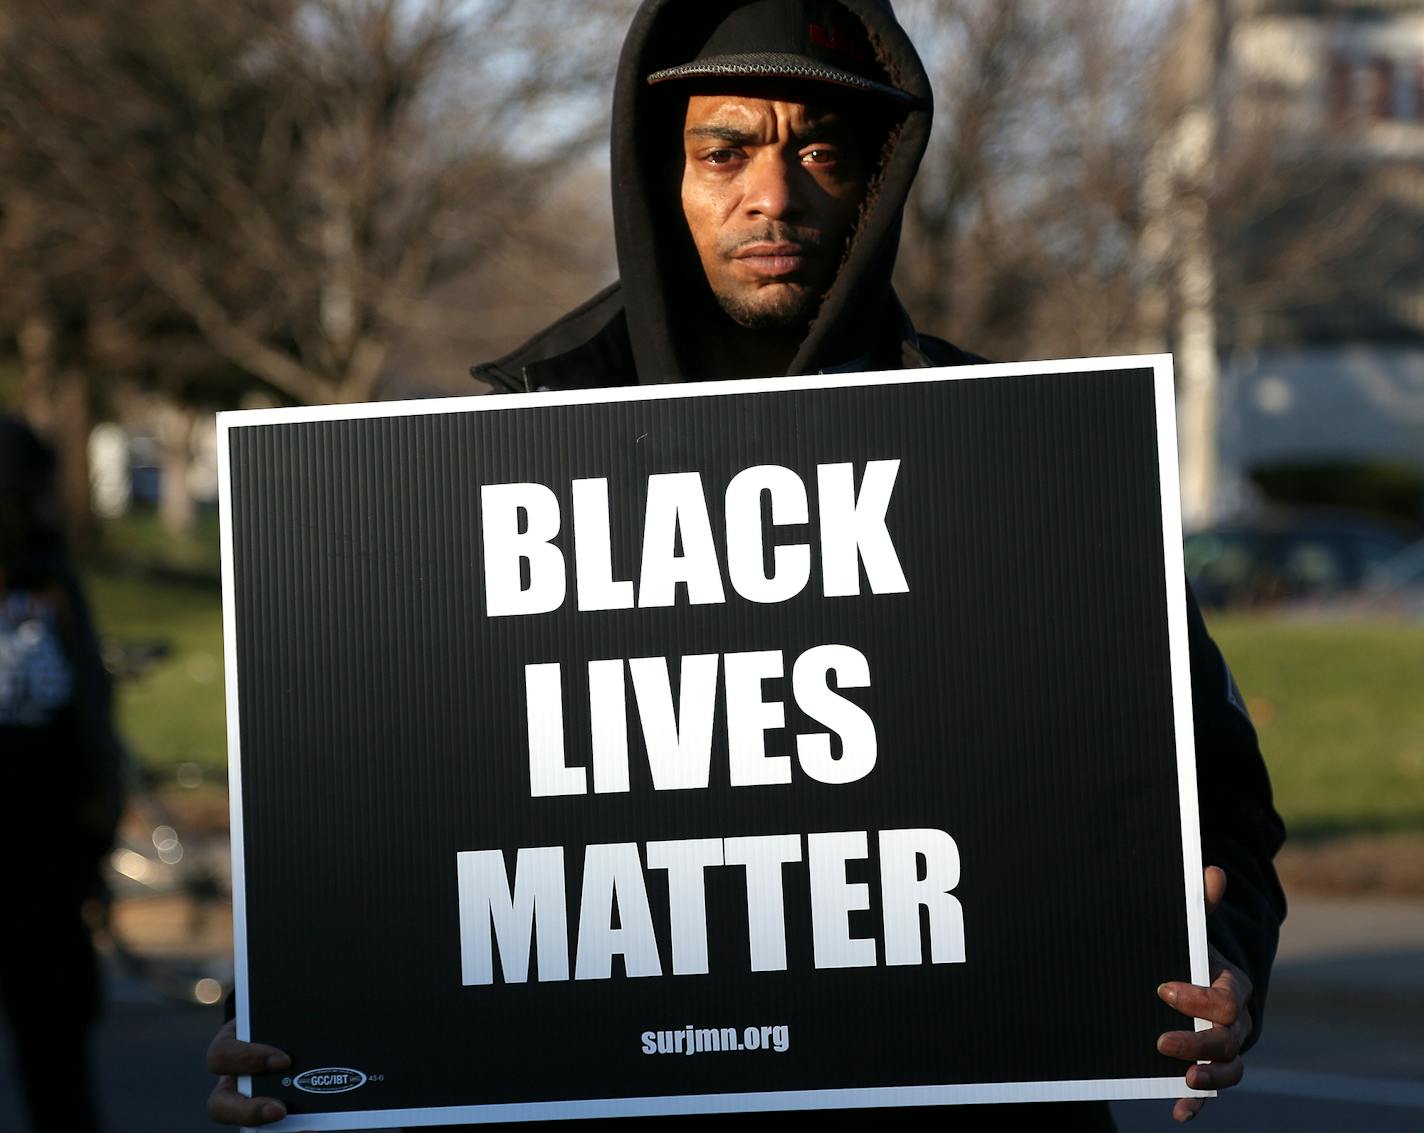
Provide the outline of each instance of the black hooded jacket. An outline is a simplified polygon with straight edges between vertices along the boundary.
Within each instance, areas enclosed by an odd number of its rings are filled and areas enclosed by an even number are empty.
[[[690,348],[689,319],[716,317],[686,229],[669,160],[681,162],[680,125],[669,118],[667,94],[647,86],[647,74],[688,61],[736,0],[644,0],[628,33],[617,74],[612,127],[613,207],[620,280],[509,354],[471,371],[501,391],[565,390],[681,380],[694,370],[684,355]],[[892,130],[840,268],[787,373],[812,374],[854,363],[859,371],[953,365],[983,361],[948,343],[916,332],[890,286],[904,206],[927,143],[932,115],[932,91],[923,66],[887,0],[840,0],[864,25],[889,82],[918,99]],[[1227,669],[1189,592],[1188,623],[1204,861],[1225,868],[1229,881],[1225,902],[1208,924],[1211,945],[1249,976],[1255,988],[1250,1007],[1259,1034],[1266,986],[1286,905],[1271,862],[1284,837],[1253,728]],[[1057,1104],[816,1114],[818,1126],[836,1128],[888,1122],[895,1128],[1098,1130],[1114,1128],[1104,1103]],[[780,1124],[783,1116],[750,1114],[735,1118],[740,1127]],[[728,1117],[679,1118],[679,1126],[723,1127]],[[1066,1024],[1062,1041],[1076,1041]],[[1185,973],[1163,973],[1163,979],[1184,978]]]
[[[682,106],[668,91],[647,86],[646,75],[690,59],[736,0],[646,0],[633,20],[619,61],[613,107],[611,159],[615,237],[620,280],[506,356],[473,369],[474,375],[505,391],[587,388],[680,380],[696,370],[687,359],[693,337],[690,321],[719,318],[680,213],[677,180],[682,158],[680,122],[670,116]],[[904,206],[928,140],[932,115],[932,90],[918,55],[885,0],[841,0],[843,6],[862,20],[887,79],[919,101],[893,124],[839,271],[787,372],[809,374],[862,359],[866,370],[953,365],[981,360],[944,341],[916,333],[891,286]]]

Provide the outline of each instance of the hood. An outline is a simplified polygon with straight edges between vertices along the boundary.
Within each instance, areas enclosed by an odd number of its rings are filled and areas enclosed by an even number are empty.
[[[631,24],[618,65],[613,107],[611,149],[614,228],[623,302],[637,376],[641,383],[666,382],[694,371],[681,354],[693,339],[688,327],[693,320],[720,317],[702,273],[680,209],[681,120],[671,118],[678,102],[645,82],[648,75],[689,61],[738,0],[645,0]],[[875,346],[871,329],[900,325],[902,318],[891,285],[904,205],[928,140],[932,117],[932,90],[918,55],[896,19],[889,0],[840,0],[841,6],[862,22],[890,83],[918,100],[892,128],[838,273],[787,373],[814,373],[861,358]]]

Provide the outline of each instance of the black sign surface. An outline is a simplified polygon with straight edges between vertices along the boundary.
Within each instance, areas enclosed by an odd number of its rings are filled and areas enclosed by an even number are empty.
[[[357,1128],[536,1118],[1185,1094],[1180,1063],[1155,1052],[1155,1036],[1181,1022],[1153,993],[1163,979],[1206,977],[1169,359],[1150,357],[229,414],[220,419],[240,1033],[290,1051],[295,1069],[248,1084],[289,1104],[291,1128]]]

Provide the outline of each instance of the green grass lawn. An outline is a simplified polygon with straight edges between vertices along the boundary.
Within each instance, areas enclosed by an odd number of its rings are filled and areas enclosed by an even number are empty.
[[[1274,780],[1278,806],[1296,837],[1363,831],[1424,830],[1424,624],[1310,624],[1219,614],[1210,623],[1247,697]],[[147,765],[163,771],[189,761],[220,777],[226,768],[220,595],[217,588],[97,569],[86,575],[101,631],[124,638],[163,638],[173,651],[143,677],[120,688],[120,718],[129,741]]]
[[[1362,831],[1424,830],[1424,623],[1313,623],[1218,615],[1210,620],[1211,629],[1227,658],[1252,712],[1275,787],[1278,808],[1296,838]]]
[[[135,680],[123,682],[118,689],[119,721],[129,745],[144,764],[156,770],[170,770],[185,762],[196,763],[211,775],[225,776],[226,758],[225,715],[220,594],[216,586],[161,580],[139,574],[95,567],[84,574],[100,633],[126,640],[163,640],[171,647],[169,655]]]
[[[219,519],[215,508],[200,509],[193,531],[181,535],[166,530],[155,509],[137,506],[121,520],[104,523],[103,531],[104,559],[210,575],[216,581],[220,567],[220,542]]]

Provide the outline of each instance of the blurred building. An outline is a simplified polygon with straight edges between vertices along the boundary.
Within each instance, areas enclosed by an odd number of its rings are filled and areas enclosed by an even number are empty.
[[[1300,246],[1263,301],[1240,313],[1224,309],[1220,445],[1224,479],[1293,467],[1384,468],[1395,483],[1413,476],[1416,516],[1424,518],[1424,170],[1424,0],[1211,0],[1230,3],[1229,40],[1226,49],[1227,130],[1263,130],[1292,160],[1288,167],[1302,181],[1296,194],[1281,196],[1279,208],[1254,218],[1238,245],[1221,249],[1221,256],[1241,256],[1256,277],[1271,277],[1271,263],[1249,265],[1250,258],[1280,255],[1283,234],[1316,241],[1319,259]]]

